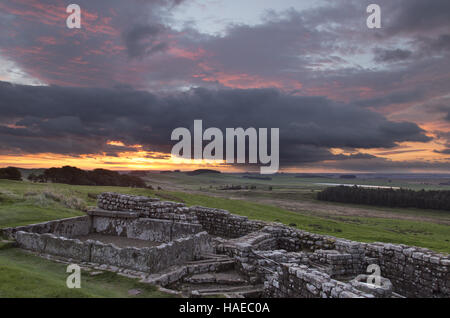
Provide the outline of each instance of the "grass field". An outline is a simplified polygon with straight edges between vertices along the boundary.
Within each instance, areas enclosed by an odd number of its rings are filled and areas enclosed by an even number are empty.
[[[107,272],[94,276],[90,276],[88,272],[81,271],[81,289],[70,289],[66,287],[66,279],[68,275],[66,272],[66,265],[50,261],[30,254],[17,248],[4,248],[0,242],[0,298],[33,297],[57,297],[68,298],[73,297],[77,298],[96,297],[121,298],[131,297],[138,298],[170,297],[171,295],[158,291],[156,287],[146,284],[140,283],[136,280],[117,275],[116,273]],[[128,291],[133,289],[138,289],[141,293],[135,296],[129,295]]]
[[[276,190],[282,191],[287,189],[296,190],[320,190],[327,186],[319,183],[334,183],[397,187],[415,190],[450,190],[450,185],[442,185],[441,183],[450,181],[450,174],[448,178],[411,178],[396,176],[398,177],[377,177],[359,176],[355,179],[343,179],[336,177],[327,176],[318,178],[306,177],[299,177],[294,174],[281,174],[271,175],[269,180],[263,180],[243,178],[244,174],[203,174],[192,176],[186,174],[182,172],[175,172],[171,173],[149,173],[147,177],[151,184],[166,185],[178,185],[185,189],[194,189],[203,188],[204,190],[217,188],[219,186],[228,184],[239,185],[255,185],[259,188],[267,188],[271,186]]]
[[[272,206],[239,200],[234,200],[200,195],[180,193],[171,193],[172,196],[180,198],[189,205],[200,205],[217,208],[225,209],[235,214],[246,216],[252,219],[275,222],[280,222],[289,225],[295,225],[297,228],[320,234],[327,234],[335,236],[359,241],[368,242],[378,241],[404,244],[427,247],[439,251],[450,252],[450,227],[445,225],[422,222],[376,218],[350,217],[336,217],[334,218],[316,217],[286,210]]]
[[[107,191],[140,195],[157,196],[167,200],[182,201],[189,205],[200,205],[228,210],[233,213],[246,216],[252,219],[279,222],[312,232],[366,242],[380,241],[405,244],[426,247],[437,251],[450,252],[450,226],[436,223],[380,218],[372,218],[353,216],[315,216],[313,212],[303,213],[290,211],[271,205],[257,203],[245,200],[238,200],[184,192],[112,187],[76,186],[57,184],[35,184],[23,182],[0,180],[0,227],[16,226],[83,214],[78,208],[95,204],[94,195]],[[411,213],[421,213],[426,214],[431,212],[414,209]],[[407,213],[405,208],[398,213]]]
[[[233,199],[217,196],[217,191],[208,187],[208,191],[179,191],[157,190],[111,187],[77,186],[61,184],[41,184],[4,180],[0,180],[0,228],[22,225],[75,216],[84,215],[83,209],[96,204],[96,195],[107,191],[138,195],[155,196],[168,200],[184,202],[188,205],[198,205],[229,210],[233,213],[255,219],[273,222],[279,222],[312,232],[366,242],[381,241],[426,247],[437,251],[450,253],[450,225],[439,223],[443,220],[448,220],[448,212],[412,209],[389,209],[391,215],[406,215],[431,217],[432,222],[424,222],[378,217],[346,216],[327,214],[320,214],[315,211],[292,211],[278,207],[276,204],[263,204],[255,202],[261,197],[272,199],[299,202],[315,202],[310,188],[293,188],[285,185],[273,191],[259,190],[246,192],[242,199]],[[163,297],[169,296],[158,291],[152,286],[141,284],[133,280],[107,272],[97,276],[91,276],[87,273],[82,274],[82,289],[68,289],[65,285],[66,274],[64,265],[43,259],[16,248],[8,248],[0,243],[0,297]],[[128,294],[129,289],[140,289],[142,294],[134,296]],[[193,178],[194,185],[186,185],[194,188],[198,186],[198,178]],[[169,188],[170,183],[166,180],[164,188]],[[330,206],[348,208],[344,205],[334,205]],[[385,211],[374,208],[374,213]]]

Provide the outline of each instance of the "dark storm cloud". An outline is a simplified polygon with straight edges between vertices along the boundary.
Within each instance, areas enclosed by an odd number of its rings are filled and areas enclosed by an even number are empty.
[[[380,49],[378,48],[374,50],[375,56],[375,61],[380,62],[396,62],[405,60],[411,57],[412,53],[412,52],[408,50],[398,49],[391,49],[393,50],[385,49]]]
[[[204,128],[217,127],[222,129],[239,127],[280,128],[280,144],[281,162],[287,164],[346,159],[352,157],[332,155],[327,148],[353,148],[394,147],[397,142],[408,141],[426,142],[430,140],[418,126],[409,122],[391,122],[381,115],[352,105],[338,104],[322,97],[303,97],[286,94],[273,89],[222,90],[193,89],[188,92],[160,95],[129,89],[74,88],[53,86],[43,87],[16,85],[0,82],[0,106],[3,124],[0,128],[0,138],[3,148],[19,149],[23,152],[44,152],[80,154],[121,151],[105,144],[109,140],[119,140],[128,145],[141,144],[148,150],[169,153],[173,143],[169,140],[172,130],[178,127],[192,128],[195,119],[202,119]]]
[[[431,43],[431,47],[436,50],[439,51],[446,51],[450,50],[450,34],[446,34],[439,36],[439,38]]]
[[[268,14],[261,23],[251,26],[243,24],[229,25],[223,35],[212,36],[190,27],[179,31],[171,29],[171,10],[181,1],[118,1],[96,1],[80,0],[79,5],[94,17],[85,20],[86,28],[76,32],[65,27],[64,18],[49,26],[44,19],[26,15],[36,7],[37,0],[29,0],[31,8],[12,1],[6,5],[5,15],[21,22],[19,26],[12,29],[9,23],[0,29],[0,47],[4,49],[4,54],[13,60],[22,68],[46,83],[68,86],[94,86],[110,87],[123,82],[135,88],[154,90],[170,90],[194,86],[221,88],[276,87],[306,95],[321,95],[337,100],[359,100],[367,89],[373,90],[371,98],[382,98],[386,95],[411,89],[410,81],[414,81],[415,88],[426,91],[428,99],[442,93],[442,87],[449,72],[445,57],[435,55],[445,51],[450,20],[441,18],[447,14],[448,1],[432,1],[433,9],[424,9],[420,1],[401,0],[397,1],[379,0],[382,9],[383,29],[371,31],[365,27],[367,3],[358,0],[331,2],[300,12],[293,10]],[[375,43],[380,51],[374,55],[375,63],[400,61],[407,63],[403,69],[394,68],[377,70],[370,66],[358,65],[352,54],[372,54]],[[419,20],[420,28],[410,28],[409,15]],[[23,9],[22,15],[10,9]],[[441,84],[434,83],[433,78],[440,78]],[[55,4],[59,2],[51,0],[44,3]],[[391,43],[400,43],[394,49]],[[426,74],[428,80],[422,81]],[[423,12],[423,18],[417,16]]]
[[[446,96],[446,97],[442,99],[436,104],[432,104],[429,106],[429,110],[437,113],[444,114],[443,116],[443,120],[448,121],[450,121],[450,107],[449,102],[450,104],[450,98]]]
[[[381,97],[368,99],[360,100],[355,101],[354,104],[359,106],[366,107],[380,107],[389,105],[394,104],[398,104],[405,103],[422,100],[424,96],[424,93],[418,90],[411,90],[405,91],[397,92]]]
[[[168,44],[165,42],[160,40],[160,35],[164,32],[162,25],[139,25],[135,26],[124,34],[124,39],[126,44],[128,55],[132,58],[141,57],[149,55],[166,50],[168,48]]]
[[[428,1],[416,0],[404,0],[402,1],[388,1],[385,6],[387,14],[393,13],[391,15],[392,18],[389,22],[386,32],[389,33],[396,33],[403,32],[407,33],[416,32],[425,33],[439,29],[448,24],[450,20],[450,2],[446,0],[432,0]],[[382,1],[380,5],[384,5],[384,1]]]
[[[446,148],[442,150],[434,150],[435,153],[444,154],[450,155],[450,147],[448,148]]]
[[[374,159],[362,160],[340,160],[333,163],[325,165],[323,164],[314,164],[314,168],[321,168],[328,169],[332,168],[341,169],[347,171],[384,172],[417,172],[417,170],[426,170],[431,172],[436,171],[450,171],[450,162],[446,161],[421,161],[417,160],[407,161],[395,161],[382,158],[372,158]]]
[[[386,119],[391,113],[408,112],[404,107],[419,107],[425,101],[438,101],[448,95],[450,81],[448,0],[423,1],[419,0],[378,0],[382,10],[382,30],[372,30],[365,28],[367,3],[359,0],[335,1],[301,12],[293,10],[268,14],[261,23],[254,25],[229,25],[223,35],[209,35],[193,28],[176,30],[171,27],[171,10],[182,1],[143,0],[78,1],[85,13],[82,30],[68,30],[65,25],[65,6],[56,0],[40,1],[0,1],[0,58],[5,57],[26,74],[43,82],[60,86],[40,87],[14,86],[0,82],[0,153],[19,151],[27,153],[50,152],[76,155],[102,152],[114,154],[122,150],[106,145],[106,141],[119,139],[128,145],[141,144],[147,149],[170,152],[170,133],[173,128],[191,126],[194,119],[204,119],[204,127],[279,127],[281,131],[281,162],[285,165],[306,164],[329,160],[355,164],[359,167],[365,164],[388,168],[395,164],[365,154],[335,155],[328,148],[343,147],[354,153],[355,148],[394,147],[398,141],[430,141],[416,124],[409,122],[393,122]],[[422,115],[433,112],[450,122],[449,109],[424,107],[415,118],[422,123]],[[223,88],[250,88],[255,87],[278,87],[282,92],[270,89],[228,90]],[[206,87],[185,93],[175,93],[188,87]],[[165,95],[134,90],[165,91]],[[375,107],[386,116],[363,108]],[[325,97],[300,97],[293,94]],[[10,74],[18,71],[11,66]]]

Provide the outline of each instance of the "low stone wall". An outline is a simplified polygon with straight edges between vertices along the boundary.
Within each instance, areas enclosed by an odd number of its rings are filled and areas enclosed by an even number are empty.
[[[105,210],[114,211],[127,211],[132,213],[136,213],[139,217],[145,217],[157,219],[166,219],[184,222],[201,224],[204,230],[213,235],[229,238],[234,238],[242,236],[261,229],[266,224],[263,222],[250,220],[246,217],[234,215],[225,210],[216,209],[197,206],[189,207],[181,203],[166,201],[138,196],[125,195],[114,193],[104,193],[98,196],[98,207]]]
[[[345,283],[332,278],[327,272],[334,268],[332,264],[321,264],[324,266],[319,269],[311,267],[311,262],[322,257],[327,253],[323,250],[317,250],[314,252],[288,252],[285,250],[268,250],[264,251],[256,250],[252,248],[267,240],[267,234],[264,230],[230,242],[225,242],[218,248],[223,252],[233,257],[237,262],[237,269],[249,279],[253,283],[264,283],[264,297],[314,298],[352,298],[357,297],[372,298],[376,296],[354,288],[350,283]],[[350,254],[335,254],[338,255],[351,256]]]
[[[321,235],[314,234],[280,225],[275,226],[267,226],[260,230],[239,238],[220,242],[217,248],[218,252],[227,254],[237,261],[237,269],[251,280],[255,282],[271,281],[279,276],[281,281],[292,278],[289,273],[279,272],[281,264],[286,267],[304,265],[325,274],[324,279],[336,281],[366,273],[367,266],[371,264],[378,264],[380,268],[380,275],[390,280],[396,293],[409,297],[450,297],[450,259],[448,254],[439,254],[427,249],[401,245],[382,243],[363,243]],[[298,282],[286,286],[291,286],[292,290],[278,290],[276,285],[271,286],[270,295],[289,295],[293,297],[311,297],[319,295],[324,292],[320,289],[316,295],[305,295],[296,288],[305,287],[304,283]],[[331,297],[327,288],[324,296]],[[338,284],[341,289],[344,285]]]
[[[183,221],[191,223],[199,223],[196,219],[196,215],[192,212],[182,203],[166,201],[159,201],[159,199],[139,196],[126,195],[122,194],[107,192],[108,193],[103,193],[98,196],[97,205],[99,208],[107,211],[125,211],[135,213],[140,217],[143,217],[159,219],[165,219],[177,221]]]
[[[90,261],[90,243],[81,241],[76,239],[69,239],[65,237],[60,237],[49,233],[41,234],[30,232],[18,231],[15,236],[18,246],[22,248],[40,253],[49,254],[86,262]]]
[[[372,243],[370,244],[362,244],[365,248],[365,255],[371,258],[371,261],[379,265],[381,269],[382,276],[389,278],[393,284],[395,291],[407,297],[450,297],[450,259],[448,254],[444,254],[436,253],[427,249],[423,248],[384,243]]]
[[[355,290],[350,283],[338,282],[365,273],[368,265],[379,264],[382,276],[392,282],[394,292],[409,297],[450,297],[450,258],[448,254],[440,254],[427,249],[402,245],[382,243],[361,243],[329,236],[310,233],[280,224],[249,220],[245,217],[234,215],[224,210],[201,207],[187,207],[182,203],[164,202],[144,197],[106,193],[99,196],[98,206],[104,210],[93,211],[88,217],[74,218],[3,230],[3,235],[13,238],[19,234],[22,246],[34,250],[60,254],[67,257],[73,254],[80,259],[88,258],[106,263],[110,257],[113,266],[129,266],[137,270],[156,270],[196,256],[199,248],[202,252],[211,248],[211,243],[204,243],[189,240],[203,230],[215,236],[216,252],[226,254],[235,259],[237,269],[255,283],[267,282],[267,294],[272,296],[295,297],[371,297]],[[89,240],[89,249],[81,241],[64,239],[59,243],[55,241],[55,236],[41,233],[52,233],[58,236],[73,237],[91,232],[162,242],[176,240],[161,247],[138,249],[129,248],[123,249]]]
[[[290,264],[286,265],[283,264],[274,275],[271,276],[265,283],[265,294],[269,297],[298,298],[374,298],[373,294],[366,293],[355,288],[350,284],[341,282],[333,279],[328,275],[320,271],[303,266],[294,265]]]
[[[203,231],[201,224],[182,222],[177,222],[173,220],[159,219],[141,218],[137,217],[133,218],[127,217],[115,216],[104,214],[101,216],[93,214],[92,215],[92,232],[108,235],[119,236],[136,239],[147,240],[157,242],[168,242],[178,238],[187,237]]]
[[[229,238],[237,238],[259,230],[266,225],[264,222],[249,220],[247,217],[234,215],[225,210],[208,208],[197,206],[193,206],[188,209],[195,214],[198,221],[208,233],[222,237]]]
[[[337,238],[330,236],[316,234],[297,229],[280,224],[275,226],[266,226],[262,231],[270,234],[277,239],[278,248],[287,250],[288,251],[300,251],[302,250],[313,251],[317,249],[334,249]]]
[[[100,264],[106,264],[129,269],[152,273],[157,272],[174,265],[179,265],[192,260],[200,258],[202,254],[212,252],[213,248],[211,244],[210,236],[205,232],[198,233],[190,237],[182,238],[155,247],[145,248],[119,248],[111,244],[104,244],[100,242],[90,240],[83,242],[79,240],[56,236],[52,234],[41,234],[19,231],[16,234],[16,240],[19,247],[41,253],[58,256],[78,261],[88,262]]]
[[[90,221],[88,216],[79,216],[81,217],[76,217],[45,222],[37,224],[33,224],[24,226],[20,226],[13,228],[8,228],[0,229],[0,235],[5,237],[9,239],[15,239],[16,233],[20,231],[31,232],[39,234],[50,233],[54,234],[58,236],[71,237],[83,235],[88,235],[90,228]]]

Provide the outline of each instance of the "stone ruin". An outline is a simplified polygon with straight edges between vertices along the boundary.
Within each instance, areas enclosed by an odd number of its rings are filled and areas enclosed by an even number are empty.
[[[57,220],[39,224],[2,229],[0,234],[16,241],[18,246],[55,260],[76,263],[85,268],[115,271],[122,275],[139,278],[143,282],[158,285],[164,291],[191,297],[221,294],[232,297],[255,297],[354,298],[450,297],[450,259],[448,254],[436,253],[428,249],[403,245],[383,243],[362,243],[324,235],[314,234],[280,224],[251,220],[245,217],[234,215],[224,210],[195,206],[189,207],[181,203],[160,201],[153,198],[112,193],[104,193],[98,196],[98,207],[87,212],[86,216]],[[368,266],[379,269],[380,273],[366,273]]]

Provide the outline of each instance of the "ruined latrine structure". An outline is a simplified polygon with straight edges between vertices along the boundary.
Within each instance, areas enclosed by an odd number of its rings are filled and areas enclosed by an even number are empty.
[[[189,207],[181,203],[160,201],[154,198],[124,195],[115,193],[103,193],[98,198],[98,206],[84,216],[1,230],[3,235],[16,240],[19,247],[45,255],[50,255],[88,266],[117,271],[140,277],[141,281],[158,285],[175,292],[190,296],[225,294],[236,297],[319,297],[342,298],[362,297],[366,298],[383,297],[450,297],[450,259],[448,254],[436,253],[428,249],[403,245],[383,243],[364,243],[311,233],[280,224],[251,220],[245,217],[234,215],[224,210],[193,206]],[[376,284],[373,277],[366,273],[368,266],[378,265],[381,274]]]

